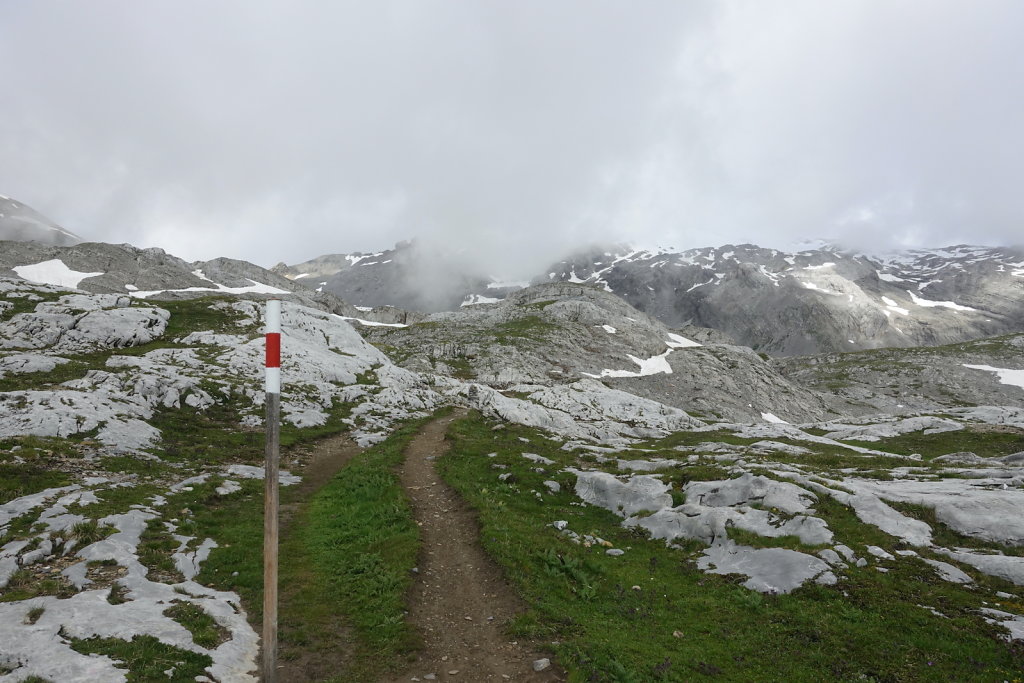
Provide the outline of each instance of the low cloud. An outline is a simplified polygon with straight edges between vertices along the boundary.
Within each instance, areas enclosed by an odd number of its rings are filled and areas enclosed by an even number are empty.
[[[1024,5],[1014,2],[798,0],[782,5],[754,2],[520,2],[427,2],[367,3],[135,3],[93,4],[9,3],[0,31],[0,189],[90,239],[163,247],[187,258],[238,257],[264,264],[301,261],[323,253],[378,250],[414,236],[437,249],[465,252],[495,276],[535,270],[571,246],[594,241],[689,247],[744,241],[776,246],[818,236],[871,246],[1018,242],[1024,199],[1016,184],[1024,174],[1024,63],[1017,55]]]

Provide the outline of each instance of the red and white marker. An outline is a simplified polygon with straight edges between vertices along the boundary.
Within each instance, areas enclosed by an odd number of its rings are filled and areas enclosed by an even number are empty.
[[[277,683],[278,606],[278,577],[279,495],[278,491],[281,382],[280,372],[281,356],[281,300],[271,299],[266,302],[266,373],[265,377],[266,399],[265,499],[264,520],[264,567],[262,680],[266,683]]]
[[[281,390],[280,365],[281,351],[281,301],[277,299],[271,299],[266,302],[266,368],[265,389],[267,393],[279,394]]]

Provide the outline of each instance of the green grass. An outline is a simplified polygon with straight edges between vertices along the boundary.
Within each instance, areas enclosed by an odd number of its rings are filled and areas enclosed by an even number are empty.
[[[78,354],[69,362],[58,364],[50,371],[10,374],[0,379],[0,391],[6,392],[24,390],[43,390],[55,388],[56,385],[72,380],[84,377],[89,370],[104,368],[106,361],[112,353],[108,351],[94,353]]]
[[[851,567],[838,587],[808,585],[786,596],[759,595],[737,585],[744,578],[703,574],[692,562],[701,544],[685,544],[686,550],[672,550],[620,525],[621,520],[606,510],[575,504],[571,484],[557,495],[533,496],[550,475],[533,472],[531,464],[517,455],[523,448],[563,462],[567,455],[541,436],[520,428],[492,432],[487,422],[475,415],[454,425],[450,434],[453,450],[438,462],[443,475],[479,513],[483,546],[501,565],[530,608],[510,626],[514,637],[535,639],[549,645],[570,674],[569,681],[817,681],[1014,680],[1024,665],[1020,652],[998,639],[999,631],[979,619],[980,596],[945,583],[917,563],[895,563],[889,574]],[[828,498],[816,506],[841,541],[893,547],[895,539],[859,522],[850,510]],[[596,534],[627,551],[622,557],[607,557],[601,548],[576,545],[547,525],[558,519],[566,519],[574,532]],[[507,464],[517,483],[500,483],[492,464]],[[950,618],[936,617],[916,604],[934,606]],[[528,447],[507,440],[521,435],[532,439]],[[497,450],[497,458],[483,457]]]
[[[14,499],[50,488],[66,486],[71,483],[71,478],[64,472],[49,470],[35,464],[14,464],[0,463],[0,504],[6,503]]]
[[[187,406],[179,409],[159,408],[149,422],[162,432],[163,439],[153,452],[167,461],[214,465],[229,462],[257,463],[263,456],[264,435],[262,430],[239,426],[241,415],[235,401],[223,400],[201,411]]]
[[[443,361],[451,370],[451,376],[459,379],[468,380],[472,380],[476,379],[477,374],[471,363],[467,358],[450,358]]]
[[[21,313],[34,312],[37,305],[46,302],[52,302],[57,300],[62,296],[71,292],[60,293],[54,292],[35,291],[34,294],[40,298],[37,300],[31,300],[26,296],[19,297],[13,296],[9,293],[0,298],[0,299],[13,304],[12,308],[7,310],[1,317],[8,320],[12,317]]]
[[[395,470],[402,463],[404,450],[426,420],[420,420],[406,425],[395,432],[384,442],[357,456],[345,469],[314,496],[307,507],[298,531],[312,564],[322,583],[321,588],[345,613],[359,640],[354,671],[347,674],[359,680],[368,679],[373,672],[400,666],[405,656],[419,646],[419,636],[405,623],[405,596],[419,548],[419,533]]]
[[[511,345],[521,341],[542,341],[559,329],[557,325],[551,323],[536,315],[530,315],[497,324],[493,330],[494,341],[500,344]]]
[[[228,639],[229,633],[222,627],[203,609],[191,602],[179,601],[162,613],[183,626],[191,633],[196,644],[207,649],[212,649]]]
[[[137,550],[139,562],[151,570],[149,578],[155,581],[163,581],[169,583],[177,583],[185,578],[178,571],[172,558],[179,545],[165,525],[161,518],[147,520],[147,525],[141,536]]]
[[[72,596],[77,592],[73,585],[64,577],[36,579],[28,569],[19,569],[10,576],[6,587],[0,590],[0,602],[12,602],[25,600],[41,596],[56,596],[62,598],[67,598]]]
[[[968,426],[961,430],[925,435],[923,431],[908,433],[874,442],[859,442],[851,440],[844,443],[905,455],[920,454],[926,459],[957,452],[972,452],[983,457],[996,457],[1024,451],[1024,430],[995,431],[988,429]]]
[[[99,541],[116,532],[116,530],[113,526],[105,525],[100,525],[96,519],[91,519],[74,524],[70,531],[70,536],[78,541],[80,546],[84,546]]]
[[[130,641],[114,638],[71,639],[71,648],[80,653],[105,655],[122,663],[117,667],[129,669],[126,673],[129,682],[170,681],[184,683],[194,681],[197,676],[204,675],[206,667],[212,665],[212,659],[207,655],[193,652],[161,643],[156,637],[148,636],[137,636]],[[168,670],[173,670],[171,677],[164,674]]]

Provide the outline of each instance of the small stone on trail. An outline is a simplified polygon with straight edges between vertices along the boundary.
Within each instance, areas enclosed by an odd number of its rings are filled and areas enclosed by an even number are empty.
[[[550,661],[547,657],[533,661],[533,669],[536,673],[544,670],[550,667]]]
[[[428,674],[427,673],[424,677],[425,680],[435,680],[436,678],[436,674],[432,673]]]
[[[473,621],[472,617],[468,616],[466,616],[463,618],[467,621]]]
[[[457,675],[459,672],[459,670],[449,670],[448,673],[450,675]]]

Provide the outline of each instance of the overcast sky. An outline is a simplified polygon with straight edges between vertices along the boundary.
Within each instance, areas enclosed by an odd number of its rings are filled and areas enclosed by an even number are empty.
[[[378,250],[413,236],[469,250],[498,272],[511,263],[545,262],[570,245],[598,240],[683,248],[745,242],[774,246],[812,238],[840,238],[865,246],[1022,243],[1024,231],[1024,3],[1016,0],[804,0],[735,2],[584,0],[278,2],[0,0],[0,193],[13,196],[88,239],[161,247],[190,260],[229,255],[265,265],[299,262],[324,253]]]

